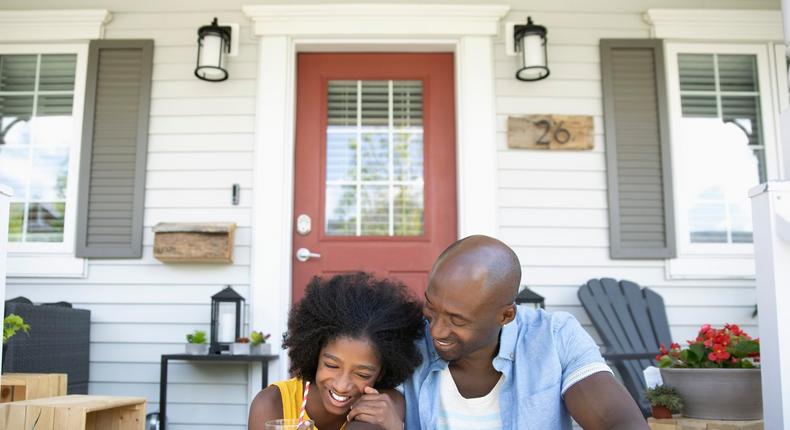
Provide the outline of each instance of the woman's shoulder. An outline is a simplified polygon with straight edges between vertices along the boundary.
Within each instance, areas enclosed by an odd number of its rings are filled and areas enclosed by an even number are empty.
[[[283,404],[280,389],[277,384],[273,384],[260,391],[253,400],[250,407],[249,419],[248,426],[250,430],[263,430],[265,421],[283,418]]]

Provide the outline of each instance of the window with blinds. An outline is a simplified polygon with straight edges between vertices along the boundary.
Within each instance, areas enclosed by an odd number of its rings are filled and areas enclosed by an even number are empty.
[[[680,164],[682,182],[676,189],[688,226],[690,243],[752,243],[752,226],[748,190],[766,179],[762,118],[756,56],[727,54],[678,54],[678,62],[682,117],[680,127],[682,159]]]
[[[69,158],[70,149],[74,143],[72,108],[74,96],[76,61],[76,54],[37,54],[31,55],[0,55],[0,182],[11,186],[14,192],[10,209],[9,242],[62,242],[63,238]]]
[[[325,233],[331,236],[421,236],[424,231],[423,117],[423,86],[421,81],[392,81],[331,80],[328,85],[328,125],[326,133]]]

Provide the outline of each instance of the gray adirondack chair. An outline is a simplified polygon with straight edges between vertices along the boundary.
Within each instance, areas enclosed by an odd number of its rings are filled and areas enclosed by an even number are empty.
[[[638,284],[625,280],[618,281],[609,278],[590,280],[579,288],[578,295],[580,301],[604,343],[605,349],[603,356],[618,372],[626,388],[647,417],[651,408],[644,396],[645,385],[642,370],[647,367],[655,364],[655,357],[659,352],[659,345],[663,343],[667,348],[671,341],[669,326],[662,297],[648,288],[641,288]]]

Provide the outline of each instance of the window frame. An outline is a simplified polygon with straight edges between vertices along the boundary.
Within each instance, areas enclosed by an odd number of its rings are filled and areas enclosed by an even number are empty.
[[[84,276],[84,259],[75,257],[76,230],[80,163],[88,56],[88,43],[87,43],[37,44],[0,44],[0,55],[76,54],[75,82],[73,95],[72,114],[73,119],[72,144],[69,150],[69,156],[66,197],[65,195],[66,208],[64,219],[63,241],[58,243],[46,242],[8,242],[8,276]],[[41,267],[41,257],[47,258],[47,268]]]
[[[674,187],[682,187],[684,183],[684,174],[679,167],[683,156],[679,124],[682,118],[678,63],[678,54],[736,54],[755,55],[756,60],[762,122],[765,170],[767,180],[775,179],[780,171],[777,143],[778,135],[778,120],[776,106],[777,83],[774,79],[775,74],[772,48],[771,44],[753,43],[736,43],[667,41],[664,45],[669,119],[672,170]],[[676,196],[673,201],[676,224],[675,232],[678,254],[677,259],[670,259],[667,269],[668,278],[754,278],[754,244],[742,244],[724,243],[691,243],[687,216],[689,211]],[[725,263],[732,266],[726,270],[722,269]],[[717,264],[714,259],[719,259],[722,264]]]

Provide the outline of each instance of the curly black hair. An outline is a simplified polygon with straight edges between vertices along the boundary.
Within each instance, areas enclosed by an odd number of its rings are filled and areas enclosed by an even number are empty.
[[[370,340],[381,362],[381,374],[375,385],[377,389],[393,388],[405,380],[421,362],[421,357],[414,342],[423,336],[424,328],[420,302],[413,297],[402,283],[384,279],[375,279],[372,275],[362,272],[336,275],[327,280],[315,276],[307,286],[305,296],[289,311],[288,330],[283,339],[283,347],[289,349],[290,371],[293,375],[315,383],[320,351],[327,343],[340,337]]]

